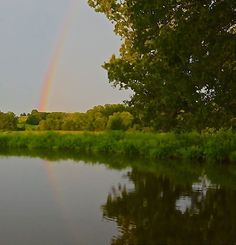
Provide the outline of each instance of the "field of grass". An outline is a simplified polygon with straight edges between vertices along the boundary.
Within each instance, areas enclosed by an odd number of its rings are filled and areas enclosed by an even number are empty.
[[[0,132],[0,146],[1,150],[9,150],[13,149],[22,150],[39,150],[56,151],[73,152],[73,154],[102,154],[108,156],[133,157],[153,160],[160,159],[185,159],[201,161],[230,162],[236,162],[236,135],[230,131],[219,131],[215,133],[201,133],[194,132],[177,134],[172,132],[166,133],[149,133],[133,132],[109,131],[96,133],[92,132],[68,132],[64,131],[60,132],[50,131],[46,132],[38,131],[24,131],[20,132]]]

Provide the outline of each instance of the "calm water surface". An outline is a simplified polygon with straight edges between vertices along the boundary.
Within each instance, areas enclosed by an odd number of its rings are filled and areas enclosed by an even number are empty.
[[[102,164],[90,164],[82,162],[69,160],[50,162],[38,158],[16,157],[0,157],[0,244],[7,245],[72,245],[76,244],[87,245],[124,244],[157,245],[176,245],[193,244],[236,245],[236,171],[223,168],[211,172],[201,168],[195,171],[186,172],[182,168],[178,169],[173,167],[144,170],[136,167],[119,170],[113,169]]]

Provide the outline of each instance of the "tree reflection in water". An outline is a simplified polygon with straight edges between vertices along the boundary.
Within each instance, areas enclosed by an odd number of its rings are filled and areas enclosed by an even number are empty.
[[[228,189],[212,184],[205,174],[200,176],[198,182],[192,183],[176,183],[166,176],[162,175],[158,176],[154,174],[134,169],[128,173],[128,178],[134,183],[134,190],[128,192],[125,186],[120,186],[114,187],[108,196],[106,204],[102,207],[104,218],[115,220],[120,230],[120,235],[113,238],[111,244],[116,245],[136,244],[145,245],[153,244],[154,245],[162,244],[175,245],[189,245],[193,244],[200,245],[208,244],[217,245],[236,244],[236,191]]]

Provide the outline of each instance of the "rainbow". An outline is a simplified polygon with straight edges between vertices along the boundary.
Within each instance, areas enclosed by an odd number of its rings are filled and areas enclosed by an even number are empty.
[[[67,206],[65,204],[65,199],[62,194],[61,189],[60,179],[58,177],[54,168],[53,169],[53,164],[46,160],[43,160],[42,165],[47,176],[49,185],[50,185],[53,199],[57,207],[59,208],[62,220],[63,220],[64,227],[66,231],[71,237],[73,239],[79,243],[79,233],[78,235],[79,228],[77,224],[67,218],[72,217],[71,213]]]
[[[42,90],[38,107],[38,111],[42,112],[45,111],[48,104],[49,96],[53,81],[54,81],[57,73],[58,65],[59,64],[61,55],[62,55],[65,44],[66,39],[68,35],[70,28],[74,22],[76,16],[78,12],[78,1],[76,0],[71,0],[71,4],[69,6],[68,11],[63,22],[62,23],[62,27],[61,31],[58,36],[55,47],[52,53],[50,62],[48,66],[46,74],[44,77],[43,83]]]
[[[38,107],[38,111],[42,112],[45,111],[48,104],[49,96],[53,81],[54,81],[56,76],[58,67],[63,51],[68,34],[78,12],[78,6],[79,0],[70,0],[71,2],[68,8],[68,10],[63,22],[62,23],[62,27],[61,31],[58,36],[55,47],[52,53],[51,57],[43,82],[42,90]],[[49,162],[43,160],[43,166],[48,178],[50,184],[54,199],[57,204],[61,210],[65,225],[68,231],[77,241],[78,237],[78,233],[77,235],[76,225],[68,222],[69,212],[68,208],[64,204],[62,195],[60,189],[60,184],[55,172]]]

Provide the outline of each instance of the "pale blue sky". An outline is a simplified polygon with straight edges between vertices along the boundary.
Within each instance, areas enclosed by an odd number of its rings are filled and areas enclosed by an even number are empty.
[[[43,80],[49,64],[52,52],[55,47],[58,35],[62,28],[62,23],[65,18],[66,13],[71,0],[0,0],[0,7],[0,111],[12,111],[16,113],[24,112],[28,112],[37,107],[39,102]],[[122,91],[112,88],[107,79],[106,71],[100,68],[104,61],[108,60],[113,53],[117,53],[120,45],[120,39],[113,32],[113,27],[103,15],[94,12],[87,4],[86,0],[77,0],[79,4],[77,16],[68,33],[63,51],[49,98],[48,111],[84,111],[95,105],[109,103],[118,103],[128,98],[130,92]]]

